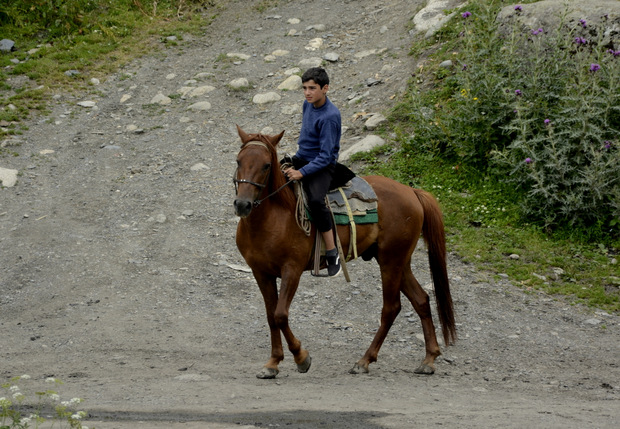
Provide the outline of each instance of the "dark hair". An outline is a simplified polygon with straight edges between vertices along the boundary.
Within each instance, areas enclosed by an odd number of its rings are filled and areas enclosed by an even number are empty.
[[[329,83],[329,78],[327,72],[323,68],[319,67],[315,67],[307,70],[302,76],[302,82],[304,83],[310,80],[312,80],[322,88]]]

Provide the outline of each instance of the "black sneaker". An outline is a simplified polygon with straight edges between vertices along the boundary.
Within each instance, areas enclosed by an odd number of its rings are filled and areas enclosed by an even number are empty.
[[[327,254],[326,257],[328,273],[329,276],[332,277],[339,275],[342,271],[342,267],[339,260],[338,251],[334,251],[335,255]]]

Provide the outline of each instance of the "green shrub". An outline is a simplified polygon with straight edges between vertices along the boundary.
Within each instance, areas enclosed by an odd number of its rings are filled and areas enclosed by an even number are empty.
[[[467,9],[456,14],[451,24],[439,36],[455,41],[446,42],[454,70],[449,76],[436,72],[429,92],[427,76],[419,78],[411,92],[411,98],[395,111],[394,120],[412,123],[411,136],[403,145],[404,151],[430,151],[453,163],[460,170],[491,176],[494,180],[511,182],[523,197],[519,203],[527,220],[552,229],[575,229],[596,239],[617,237],[620,225],[620,139],[620,53],[602,44],[603,30],[583,21],[568,23],[564,15],[557,30],[522,28],[516,15],[528,5],[516,6],[512,22],[504,24],[496,18],[501,4],[498,0],[475,0],[466,5]]]

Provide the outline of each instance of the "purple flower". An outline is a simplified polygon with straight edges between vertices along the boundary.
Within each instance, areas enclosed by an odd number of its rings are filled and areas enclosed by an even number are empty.
[[[550,119],[545,119],[544,122],[545,125],[549,125],[551,123]]]
[[[608,49],[607,52],[608,53],[614,56],[615,57],[620,56],[620,50],[616,51],[615,51],[612,49]]]
[[[584,45],[588,43],[588,42],[585,38],[581,37],[576,37],[574,41],[576,44],[580,45]]]
[[[605,141],[604,144],[605,149],[610,149],[611,147],[611,142],[609,141]]]
[[[515,89],[515,94],[516,96],[520,96],[522,95],[522,91],[518,89],[516,91]]]
[[[579,22],[583,28],[586,28],[587,27],[587,23],[586,20],[582,19],[580,19]]]
[[[520,12],[522,11],[522,6],[520,5],[516,5],[514,8],[515,11]]]
[[[595,72],[599,70],[600,69],[600,65],[595,63],[592,63],[589,70],[592,72]]]
[[[465,18],[467,18],[472,15],[472,13],[468,11],[467,11],[463,13],[462,12],[462,17]]]
[[[528,157],[525,159],[525,163],[528,164],[529,164],[533,162],[531,158]]]
[[[467,70],[468,66],[467,64],[463,64],[462,70],[464,71]]]

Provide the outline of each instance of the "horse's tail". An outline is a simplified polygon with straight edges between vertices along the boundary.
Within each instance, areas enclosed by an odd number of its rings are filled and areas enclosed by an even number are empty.
[[[424,215],[424,220],[422,228],[422,233],[428,250],[430,269],[434,287],[437,310],[442,328],[443,337],[446,345],[454,344],[456,337],[456,328],[452,298],[450,291],[446,263],[446,245],[444,225],[441,210],[435,198],[429,193],[419,189],[413,189],[423,207]]]

